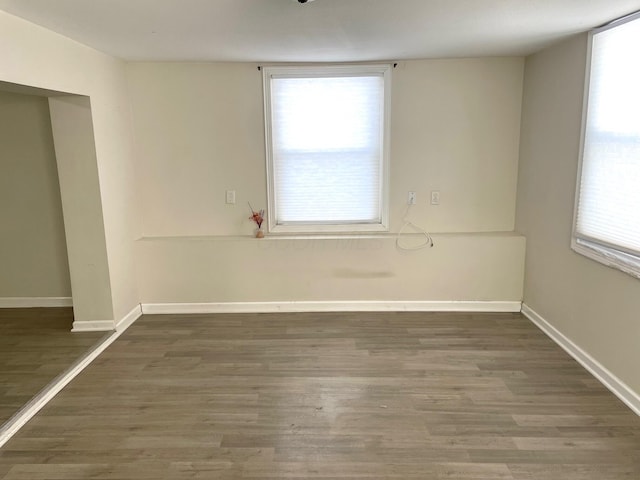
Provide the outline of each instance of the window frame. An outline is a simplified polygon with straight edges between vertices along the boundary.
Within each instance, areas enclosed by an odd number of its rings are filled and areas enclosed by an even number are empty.
[[[339,234],[389,232],[389,226],[390,141],[391,79],[392,64],[345,64],[343,65],[302,65],[270,66],[262,67],[263,73],[263,85],[266,161],[267,193],[267,203],[268,207],[267,224],[268,232],[272,234]],[[337,223],[333,224],[315,223],[278,224],[276,212],[275,171],[271,122],[272,118],[272,110],[271,79],[276,78],[290,78],[346,76],[371,75],[372,73],[381,75],[383,79],[383,106],[382,123],[383,127],[380,166],[380,185],[379,198],[381,219],[379,223]]]
[[[579,232],[577,226],[580,203],[581,187],[584,163],[586,135],[589,111],[589,102],[591,82],[594,37],[601,32],[607,31],[635,20],[640,21],[640,11],[636,13],[623,17],[601,27],[591,30],[588,35],[587,54],[585,76],[579,157],[575,193],[571,243],[571,247],[573,251],[595,261],[640,279],[640,254],[628,251],[625,247],[590,237]]]

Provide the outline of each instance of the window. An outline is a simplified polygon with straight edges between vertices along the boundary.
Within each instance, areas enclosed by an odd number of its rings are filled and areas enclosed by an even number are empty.
[[[640,15],[636,14],[594,31],[590,34],[590,61],[588,72],[583,124],[581,164],[578,181],[574,229],[572,249],[591,258],[640,278]]]
[[[264,67],[265,120],[267,154],[269,231],[277,233],[370,232],[387,230],[388,150],[390,65],[361,65],[357,66]]]

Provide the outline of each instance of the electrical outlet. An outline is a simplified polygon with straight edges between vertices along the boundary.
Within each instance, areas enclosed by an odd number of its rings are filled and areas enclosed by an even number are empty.
[[[440,203],[440,191],[431,191],[431,205],[439,205]]]
[[[226,193],[226,203],[229,204],[235,204],[236,202],[236,192],[233,190],[227,190]]]
[[[415,205],[416,203],[416,192],[412,191],[410,191],[408,192],[407,203],[409,205]]]

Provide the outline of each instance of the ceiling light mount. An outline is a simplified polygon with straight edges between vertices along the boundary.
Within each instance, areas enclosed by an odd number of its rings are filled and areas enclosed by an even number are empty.
[[[297,0],[298,2],[298,3],[302,4],[309,3],[315,0]]]

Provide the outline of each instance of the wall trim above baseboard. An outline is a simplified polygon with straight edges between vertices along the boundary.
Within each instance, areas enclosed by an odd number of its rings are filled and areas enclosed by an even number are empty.
[[[589,354],[576,344],[572,340],[557,329],[539,314],[527,305],[523,303],[522,308],[522,313],[545,333],[549,337],[572,357],[624,403],[637,415],[640,416],[640,395],[628,386]]]
[[[356,311],[385,312],[395,311],[438,312],[520,312],[522,303],[518,301],[326,301],[295,301],[293,302],[231,302],[209,303],[142,303],[142,313],[147,314],[188,314],[211,313],[264,313],[287,312],[352,312]]]
[[[0,297],[0,308],[31,308],[54,307],[72,307],[73,305],[71,297]]]
[[[117,323],[116,329],[105,335],[102,340],[68,369],[52,381],[4,424],[0,426],[0,448],[32,418],[51,400],[82,371],[89,365],[130,326],[142,315],[141,305],[137,305]],[[112,326],[115,322],[109,321]]]

